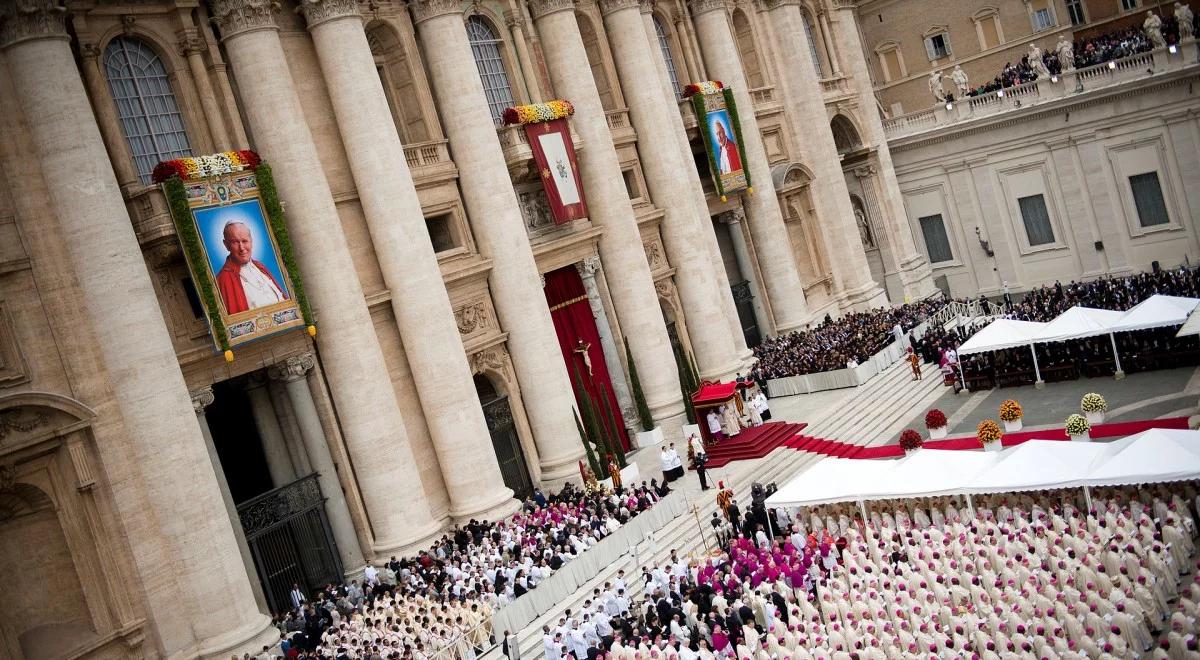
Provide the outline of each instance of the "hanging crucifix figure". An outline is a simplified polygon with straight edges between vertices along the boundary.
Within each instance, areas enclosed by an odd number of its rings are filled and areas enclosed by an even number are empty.
[[[583,342],[582,338],[577,338],[577,345],[573,352],[580,354],[585,365],[586,366],[589,377],[593,377],[593,369],[589,351],[590,347],[590,343]]]

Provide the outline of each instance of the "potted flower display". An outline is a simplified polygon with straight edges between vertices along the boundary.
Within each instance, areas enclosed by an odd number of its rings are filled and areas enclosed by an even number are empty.
[[[1091,440],[1089,432],[1091,426],[1087,418],[1079,414],[1072,414],[1067,419],[1065,425],[1066,432],[1069,436],[1071,441],[1082,442],[1087,442]]]
[[[1022,422],[1023,412],[1019,403],[1015,400],[1011,399],[1007,399],[1002,402],[999,408],[999,416],[1004,425],[1005,432],[1016,432],[1022,429]]]
[[[1106,401],[1099,393],[1087,393],[1082,397],[1081,404],[1081,410],[1084,414],[1088,423],[1092,425],[1103,423],[1108,406]]]
[[[948,421],[944,413],[939,409],[934,408],[928,411],[925,417],[925,425],[929,431],[930,439],[938,439],[945,438],[947,434]]]
[[[899,444],[906,454],[910,454],[922,448],[923,444],[923,440],[920,434],[916,430],[910,429],[906,429],[899,435]]]
[[[1003,434],[998,423],[992,419],[984,419],[977,427],[977,437],[985,451],[999,451],[1002,447],[1001,439]]]

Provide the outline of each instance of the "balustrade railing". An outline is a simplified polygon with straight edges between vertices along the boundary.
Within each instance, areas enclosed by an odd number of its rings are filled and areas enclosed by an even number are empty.
[[[449,162],[448,142],[444,140],[439,140],[412,144],[404,147],[405,158],[410,169],[416,169]]]

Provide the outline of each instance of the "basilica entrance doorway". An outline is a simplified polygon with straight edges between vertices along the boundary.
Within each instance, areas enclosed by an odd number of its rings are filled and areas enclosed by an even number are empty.
[[[486,376],[476,374],[474,382],[482,408],[505,485],[512,490],[516,498],[523,499],[532,494],[532,483],[523,451],[520,443],[508,396],[499,393]]]

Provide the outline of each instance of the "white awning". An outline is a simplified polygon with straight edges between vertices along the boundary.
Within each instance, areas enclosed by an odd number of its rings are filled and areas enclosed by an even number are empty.
[[[1045,325],[1034,337],[1034,343],[1055,342],[1104,335],[1113,332],[1112,327],[1125,316],[1123,312],[1077,306],[1073,306]]]
[[[1200,334],[1200,305],[1189,314],[1186,321],[1177,333],[1175,337],[1183,337],[1196,335]]]
[[[1033,342],[1033,337],[1044,328],[1047,324],[1039,322],[1033,322],[1008,319],[995,319],[960,346],[957,352],[961,355],[1006,349],[1021,346],[1026,346]]]
[[[1127,445],[1089,475],[1087,479],[1089,485],[1124,485],[1196,479],[1200,477],[1200,431],[1151,429],[1127,438]]]
[[[1200,299],[1155,294],[1127,311],[1120,320],[1113,324],[1112,331],[1121,332],[1182,325],[1187,319],[1189,315],[1200,303]]]
[[[879,479],[881,475],[896,468],[897,461],[858,460],[833,457],[829,457],[820,461],[803,473],[791,480],[765,501],[768,507],[813,505],[861,500],[860,493],[866,491],[870,484]]]
[[[1084,486],[1090,472],[1127,445],[1130,439],[1123,439],[1114,442],[1102,443],[1087,443],[1044,440],[1029,440],[1017,446],[1003,451],[1004,459],[991,469],[978,476],[966,492],[975,493],[1009,492]]]

